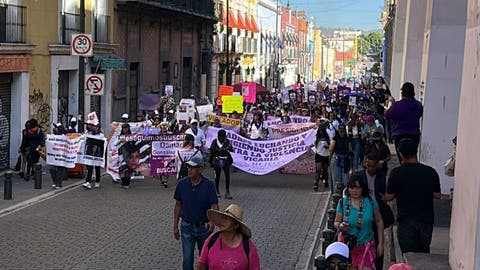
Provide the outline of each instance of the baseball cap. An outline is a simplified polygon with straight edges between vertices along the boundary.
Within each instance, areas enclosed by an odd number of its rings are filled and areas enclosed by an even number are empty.
[[[75,122],[78,120],[74,117],[73,116],[70,120],[70,122]]]
[[[325,257],[327,260],[331,257],[335,257],[343,261],[348,261],[350,257],[349,254],[349,249],[347,245],[341,242],[334,242],[327,247],[325,253]]]
[[[194,157],[185,163],[189,166],[194,167],[204,167],[204,162],[202,158],[196,156]]]
[[[393,264],[395,265],[390,266],[388,270],[416,270],[413,267],[407,264],[403,263],[396,263],[398,264]]]
[[[199,122],[195,119],[191,119],[190,124],[198,123]]]
[[[129,117],[130,116],[126,113],[122,114],[121,118],[124,119],[128,119]]]

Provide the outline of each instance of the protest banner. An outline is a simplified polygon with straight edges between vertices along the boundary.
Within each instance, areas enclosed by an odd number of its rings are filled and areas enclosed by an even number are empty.
[[[78,133],[71,133],[64,135],[57,135],[47,134],[47,138],[45,143],[46,147],[46,160],[47,164],[56,166],[60,166],[68,168],[74,168],[77,161],[77,154],[79,150],[82,134]]]
[[[356,96],[349,96],[349,106],[356,106]]]
[[[105,167],[105,161],[106,139],[103,134],[95,135],[88,134],[84,134],[81,138],[82,138],[80,144],[77,157],[77,163],[93,166]]]
[[[206,121],[206,115],[214,113],[213,112],[213,106],[212,104],[208,104],[206,105],[196,106],[198,114],[199,114],[199,120],[202,121]]]
[[[243,113],[243,96],[222,96],[222,112],[225,113],[232,113],[233,111],[237,111],[237,113]]]
[[[227,130],[227,137],[231,142],[234,150],[231,154],[233,158],[233,165],[238,168],[246,172],[257,175],[264,175],[281,168],[309,150],[310,146],[315,141],[316,130],[311,130],[295,135],[275,140],[261,141],[251,140]],[[209,127],[207,130],[207,145],[210,145],[217,136],[219,128]]]
[[[252,103],[252,104],[256,102],[256,84],[254,83],[244,82],[246,83],[242,83],[242,95],[246,103]]]
[[[310,116],[303,116],[297,115],[293,115],[291,116],[290,117],[292,122],[295,123],[309,123],[311,118]]]
[[[269,138],[272,139],[278,139],[298,134],[309,130],[314,129],[317,127],[315,123],[309,123],[311,122],[307,123],[292,123],[275,125],[271,125],[268,127],[269,133]]]
[[[263,123],[264,127],[266,128],[270,127],[269,126],[282,124],[282,122],[281,118],[277,117],[269,117],[269,119],[265,120]]]
[[[151,144],[151,176],[162,176],[175,175],[177,172],[177,168],[175,160],[175,154],[178,149],[182,146],[183,140],[171,141],[160,141],[153,141]]]
[[[220,124],[223,125],[235,127],[241,127],[241,121],[240,119],[236,119],[210,114],[206,116],[206,121],[210,122],[214,122],[216,118],[220,120]]]
[[[222,105],[222,96],[232,96],[234,87],[232,86],[220,85],[219,87],[218,94],[217,105]]]
[[[172,96],[173,94],[174,89],[173,85],[165,85],[165,94],[168,95]]]

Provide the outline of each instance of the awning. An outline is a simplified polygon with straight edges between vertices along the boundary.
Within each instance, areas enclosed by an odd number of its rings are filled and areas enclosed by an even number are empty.
[[[289,42],[290,41],[289,34],[285,32],[282,32],[282,41],[286,41]]]
[[[238,11],[237,14],[237,28],[240,29],[248,30],[246,26],[246,24],[240,11]]]
[[[231,28],[235,28],[237,27],[237,23],[235,18],[233,14],[233,11],[229,9],[228,11],[228,15],[229,25],[227,25]],[[222,19],[222,24],[224,25],[228,24],[227,23],[226,17],[224,12],[224,15]]]
[[[294,40],[297,44],[299,42],[299,38],[298,35],[294,34],[292,34]]]
[[[251,16],[247,15],[245,17],[245,22],[246,30],[253,32],[251,24],[249,17]]]
[[[115,70],[126,70],[126,63],[125,59],[121,58],[121,57],[115,54],[94,54],[93,59],[94,61],[99,62],[99,63],[98,67],[103,70],[108,70],[106,69]]]
[[[254,19],[253,15],[250,15],[250,22],[252,30],[252,32],[258,33],[259,31],[255,18]]]

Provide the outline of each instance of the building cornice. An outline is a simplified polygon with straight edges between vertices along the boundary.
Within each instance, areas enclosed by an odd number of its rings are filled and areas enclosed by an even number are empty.
[[[35,44],[19,43],[0,43],[0,54],[16,55],[27,54],[31,54],[34,49],[35,51],[36,46]]]
[[[111,54],[115,53],[115,51],[119,46],[119,44],[99,43],[94,42],[94,44],[93,49],[94,53],[105,54]],[[57,44],[49,44],[48,47],[49,47],[49,51],[51,55],[70,55],[71,53],[71,49],[69,45]]]

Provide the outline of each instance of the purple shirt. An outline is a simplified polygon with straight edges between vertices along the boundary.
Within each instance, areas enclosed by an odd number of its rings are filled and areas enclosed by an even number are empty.
[[[385,118],[392,121],[392,135],[420,135],[420,127],[419,120],[423,114],[423,107],[421,103],[413,98],[404,98],[392,104],[390,109],[385,112]]]

